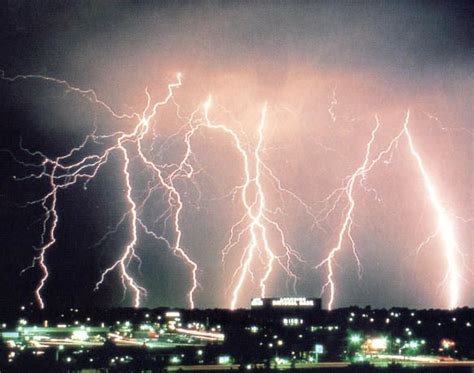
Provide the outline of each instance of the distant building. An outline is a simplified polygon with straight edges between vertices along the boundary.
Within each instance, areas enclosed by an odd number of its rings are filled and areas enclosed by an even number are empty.
[[[268,310],[285,309],[300,309],[317,310],[321,310],[321,298],[292,297],[282,297],[278,298],[252,298],[251,303],[251,310],[264,309]]]

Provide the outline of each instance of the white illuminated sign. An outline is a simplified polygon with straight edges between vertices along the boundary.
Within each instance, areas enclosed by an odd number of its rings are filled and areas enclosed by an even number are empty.
[[[293,297],[285,297],[281,298],[272,300],[272,306],[282,307],[286,307],[290,306],[295,307],[303,307],[314,306],[314,301],[303,297],[299,298]]]
[[[254,307],[259,306],[263,306],[264,303],[263,302],[262,298],[253,298],[251,301],[251,306]]]

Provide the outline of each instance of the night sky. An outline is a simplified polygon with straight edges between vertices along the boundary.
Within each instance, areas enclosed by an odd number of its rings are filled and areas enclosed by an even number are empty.
[[[319,296],[327,275],[327,267],[315,268],[335,246],[348,206],[344,194],[330,214],[322,201],[343,185],[364,160],[366,147],[378,118],[380,124],[373,147],[373,158],[402,130],[407,109],[411,134],[453,230],[460,294],[457,306],[474,306],[474,219],[474,75],[474,7],[471,1],[245,2],[72,2],[8,1],[0,11],[0,68],[6,77],[31,74],[56,78],[83,90],[91,89],[117,113],[143,113],[147,100],[146,89],[155,101],[163,100],[178,71],[182,73],[182,85],[174,91],[173,101],[163,106],[152,122],[154,138],[144,140],[145,152],[169,174],[185,153],[184,136],[193,110],[202,118],[202,104],[212,95],[211,120],[232,128],[252,155],[258,145],[258,127],[265,102],[268,107],[261,157],[288,192],[281,192],[268,172],[262,178],[267,212],[282,229],[289,244],[300,258],[290,265],[297,278],[296,285],[277,265],[269,278],[266,296]],[[437,229],[438,219],[405,136],[369,173],[355,182],[352,234],[362,266],[360,279],[349,236],[345,238],[335,261],[336,307],[352,305],[387,307],[447,308],[449,295],[445,242]],[[34,292],[42,276],[38,266],[21,274],[39,251],[45,214],[40,204],[27,204],[48,195],[51,189],[47,177],[18,180],[41,171],[24,163],[40,164],[42,156],[26,154],[22,147],[54,159],[68,153],[94,131],[100,136],[132,131],[138,119],[118,120],[87,95],[74,92],[63,84],[34,77],[13,81],[0,79],[0,258],[0,308],[36,302]],[[42,293],[46,306],[128,306],[134,304],[130,287],[124,296],[119,271],[111,271],[98,291],[93,291],[102,271],[114,263],[130,241],[131,214],[114,230],[128,209],[123,156],[115,150],[88,184],[82,180],[57,192],[58,223],[55,242],[45,255],[50,274]],[[192,163],[197,172],[192,179],[180,178],[175,184],[184,205],[180,214],[183,247],[198,267],[195,300],[197,307],[229,307],[234,284],[231,279],[245,251],[247,237],[229,251],[225,264],[220,261],[232,227],[244,214],[243,202],[232,191],[244,181],[242,160],[229,135],[205,128],[192,139]],[[141,306],[188,306],[186,295],[190,288],[190,268],[162,242],[139,229],[135,249],[142,262],[132,259],[127,270],[148,292]],[[138,218],[173,244],[177,236],[170,227],[176,209],[168,213],[166,189],[158,187],[145,199],[157,181],[139,159],[135,144],[128,143],[133,201],[144,202]],[[265,260],[256,256],[253,266],[254,282],[245,279],[237,306],[248,306],[251,297],[257,296]],[[70,162],[92,154],[100,154],[114,139],[104,137],[96,143],[87,144]],[[282,254],[278,236],[273,231],[268,235],[275,254]],[[417,253],[418,245],[432,237]],[[313,219],[328,215],[316,225]],[[322,304],[329,302],[325,291]]]

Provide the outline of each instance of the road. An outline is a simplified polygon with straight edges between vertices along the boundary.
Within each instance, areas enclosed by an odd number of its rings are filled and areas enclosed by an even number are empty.
[[[184,371],[215,371],[238,370],[240,365],[236,364],[222,365],[213,364],[215,365],[181,365],[171,366],[167,368],[167,372]],[[403,363],[400,365],[407,367],[474,367],[474,360],[470,360],[468,361],[455,361],[433,362],[411,362]],[[320,363],[297,363],[294,368],[303,370],[308,369],[320,369],[337,368],[341,369],[349,367],[352,364],[345,362],[322,362]],[[375,361],[370,364],[376,367],[385,368],[392,362],[388,361]],[[277,370],[284,370],[291,369],[290,364],[277,366]],[[255,368],[263,368],[264,364],[258,364]]]

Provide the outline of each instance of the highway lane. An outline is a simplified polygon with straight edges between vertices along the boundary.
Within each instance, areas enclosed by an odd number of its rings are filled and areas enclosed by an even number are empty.
[[[171,366],[167,368],[167,372],[186,371],[216,371],[239,370],[239,364],[220,365],[216,364],[209,365],[181,365]],[[466,361],[455,361],[433,362],[409,362],[401,363],[399,364],[405,367],[421,368],[434,367],[474,367],[474,360],[470,360]],[[303,370],[310,369],[320,369],[337,368],[341,369],[349,367],[351,364],[347,362],[323,362],[319,363],[296,363],[294,369],[299,369]],[[383,368],[387,367],[392,361],[374,361],[370,364],[376,367]],[[286,370],[291,369],[291,364],[284,364],[276,367],[276,370]],[[253,366],[253,368],[263,368],[264,364],[258,364]],[[271,368],[275,369],[273,363]]]

